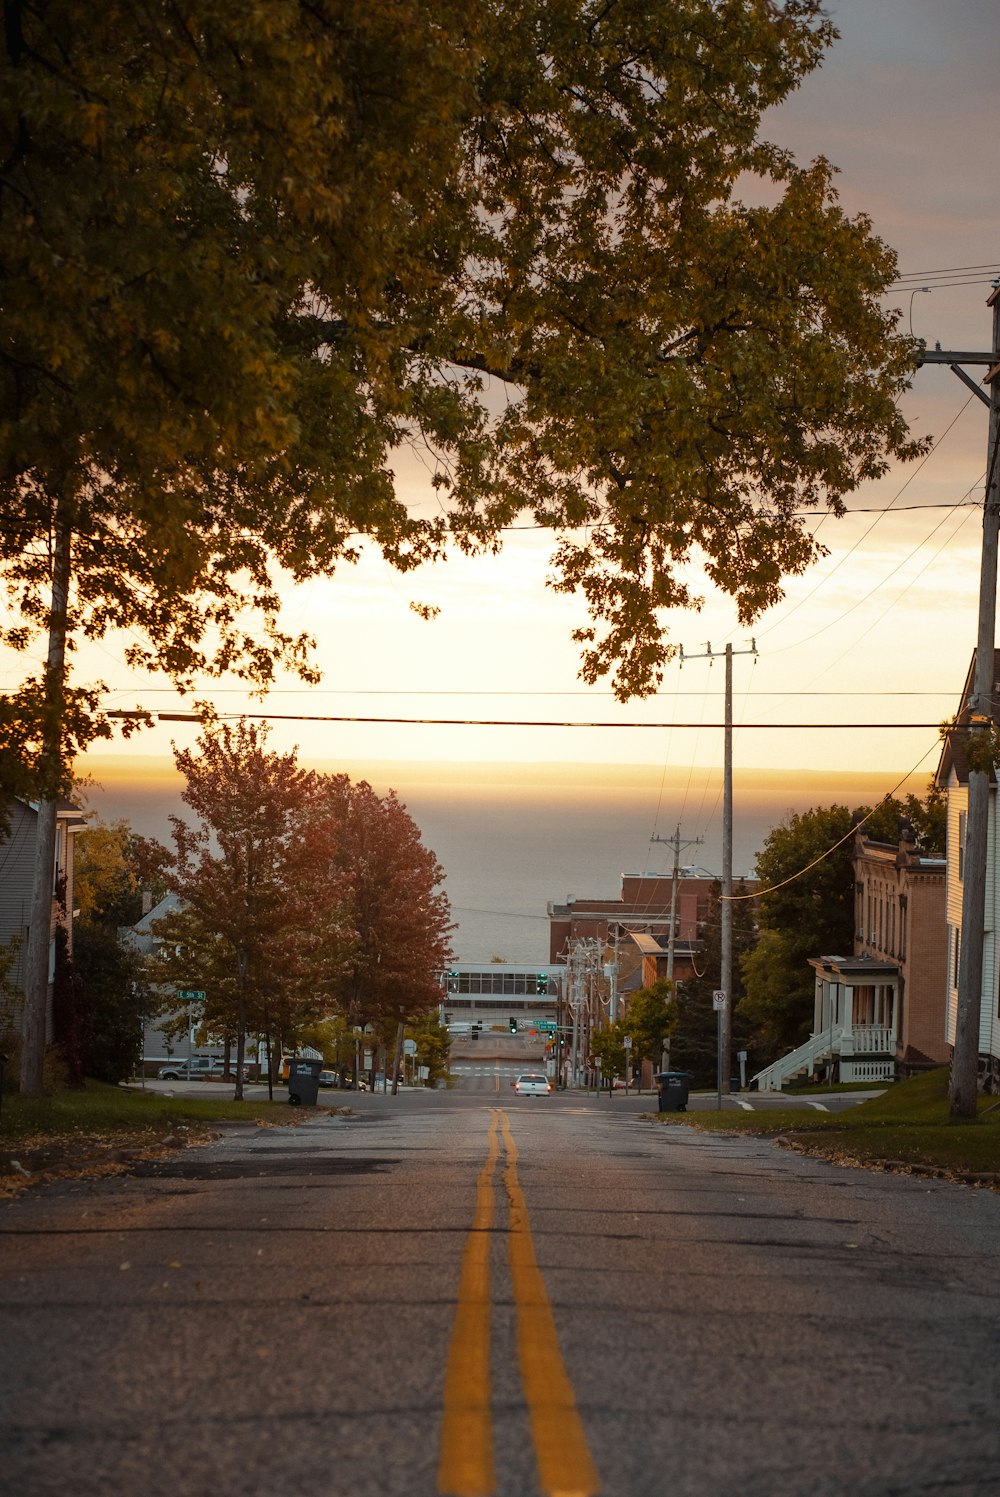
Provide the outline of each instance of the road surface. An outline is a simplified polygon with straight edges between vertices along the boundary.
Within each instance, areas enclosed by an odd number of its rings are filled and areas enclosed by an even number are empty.
[[[994,1497],[1000,1468],[998,1337],[1000,1330],[1000,1195],[959,1186],[835,1167],[747,1138],[708,1136],[643,1120],[650,1098],[528,1097],[473,1089],[350,1096],[351,1116],[314,1115],[294,1129],[239,1128],[217,1143],[149,1165],[133,1177],[45,1186],[0,1206],[0,1487],[30,1497],[130,1491],[156,1497],[334,1494],[338,1497],[524,1497],[605,1492],[610,1497],[776,1497]]]

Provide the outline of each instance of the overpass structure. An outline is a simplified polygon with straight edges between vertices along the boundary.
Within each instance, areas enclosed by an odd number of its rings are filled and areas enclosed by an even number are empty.
[[[454,1037],[500,1033],[524,1035],[554,1034],[561,1019],[562,985],[565,969],[558,964],[550,965],[458,962],[441,974],[442,989],[441,1018]]]

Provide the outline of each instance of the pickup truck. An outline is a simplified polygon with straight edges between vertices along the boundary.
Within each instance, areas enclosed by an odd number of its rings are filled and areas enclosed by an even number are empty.
[[[175,1060],[160,1068],[157,1073],[157,1079],[176,1080],[196,1080],[223,1079],[225,1075],[225,1064],[222,1058],[205,1056],[192,1056],[189,1060],[185,1058]],[[244,1064],[243,1071],[244,1082],[248,1079],[248,1067]],[[235,1071],[235,1065],[230,1065],[231,1080]]]

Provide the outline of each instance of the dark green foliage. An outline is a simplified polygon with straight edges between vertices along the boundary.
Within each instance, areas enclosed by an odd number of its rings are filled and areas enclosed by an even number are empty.
[[[411,1020],[407,1026],[407,1034],[417,1042],[416,1065],[429,1069],[425,1085],[433,1088],[447,1077],[450,1046],[449,1032],[435,1009],[419,1019]]]
[[[128,1079],[135,1073],[142,1055],[143,1011],[147,998],[138,957],[122,943],[116,928],[106,924],[82,922],[75,929],[73,966],[83,1017],[83,1053],[87,1075],[98,1080],[115,1083]]]
[[[704,947],[697,960],[700,973],[677,983],[678,1023],[671,1040],[670,1059],[671,1069],[690,1071],[695,1086],[714,1086],[717,1078],[718,1020],[712,1005],[712,994],[720,985],[721,961],[721,886],[718,881],[713,884],[703,933]],[[756,942],[755,901],[748,896],[742,879],[733,889],[733,1002],[733,1074],[739,1074],[734,1053],[745,1048],[750,1054],[749,1071],[756,1067],[756,1053],[749,1020],[739,1007],[745,991],[740,963]]]
[[[915,834],[920,851],[926,856],[941,858],[945,857],[947,808],[945,793],[931,780],[924,801],[910,792],[903,800],[891,796],[882,801],[860,828],[871,839],[894,844],[898,842],[902,828],[907,822]]]
[[[71,1084],[82,1084],[84,1075],[109,1082],[123,1081],[133,1074],[141,1056],[143,1015],[148,999],[138,955],[124,943],[120,929],[134,924],[141,916],[143,890],[155,898],[163,889],[156,846],[132,831],[124,821],[108,825],[97,822],[77,836],[74,896],[77,912],[74,928],[72,959],[57,950],[55,1005],[56,1037],[65,1060]]]
[[[741,975],[746,990],[738,1010],[741,1020],[749,1024],[766,1062],[797,1046],[808,1036],[813,1012],[814,974],[808,958],[831,954],[850,954],[853,949],[853,813],[844,806],[832,805],[793,816],[770,832],[756,864],[761,887],[757,914],[761,932],[757,945],[743,957]]]
[[[633,993],[629,999],[624,1022],[624,1031],[632,1037],[632,1061],[635,1066],[644,1058],[659,1068],[665,1042],[669,1040],[677,1020],[678,1012],[673,983],[663,979]]]

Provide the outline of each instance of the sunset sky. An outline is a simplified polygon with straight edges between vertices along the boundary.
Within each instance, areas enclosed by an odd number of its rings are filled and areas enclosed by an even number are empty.
[[[297,743],[306,759],[328,761],[534,761],[676,766],[721,763],[723,662],[693,659],[670,667],[660,695],[646,702],[618,705],[608,689],[583,687],[570,631],[584,616],[580,605],[545,588],[550,542],[536,531],[517,530],[499,557],[453,560],[413,577],[400,577],[373,554],[329,580],[290,591],[284,623],[316,634],[324,680],[310,691],[283,681],[264,710],[291,715],[641,723],[673,726],[532,728],[277,722],[272,741],[278,748]],[[787,599],[747,631],[737,628],[732,603],[706,590],[705,609],[670,619],[670,634],[691,655],[757,643],[759,655],[740,654],[735,663],[736,759],[743,768],[865,769],[893,776],[914,769],[924,781],[936,758],[935,727],[796,730],[776,725],[796,723],[936,724],[954,710],[974,642],[979,560],[987,411],[946,368],[921,370],[905,406],[914,430],[934,434],[939,443],[927,461],[850,496],[851,517],[816,521],[830,554],[806,576],[789,582]],[[877,232],[897,249],[905,283],[892,299],[918,336],[946,347],[988,348],[990,339],[989,280],[1000,261],[1000,226],[992,129],[1000,38],[1000,5],[984,0],[833,0],[829,8],[843,38],[791,102],[767,117],[765,132],[806,160],[822,152],[838,167],[844,208],[869,214]],[[115,706],[178,707],[162,680],[138,681],[125,672],[114,640],[77,655],[78,677],[105,679]],[[194,732],[175,723],[158,727],[113,752],[159,756]],[[429,503],[425,473],[401,460],[398,487],[409,504]],[[249,701],[231,682],[203,687],[221,711],[238,712]],[[427,624],[409,610],[413,599],[438,605],[441,616]],[[24,661],[8,661],[7,682],[18,680]],[[942,280],[936,271],[986,266]],[[102,754],[87,761],[99,773]]]

